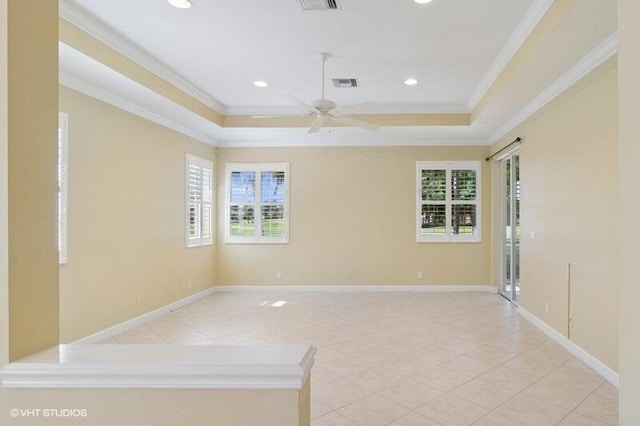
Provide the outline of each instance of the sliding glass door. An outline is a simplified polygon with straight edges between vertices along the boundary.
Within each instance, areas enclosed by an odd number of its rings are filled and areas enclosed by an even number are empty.
[[[504,297],[516,304],[518,303],[520,292],[520,189],[519,162],[519,155],[514,153],[501,160],[502,214],[502,272],[500,292]]]

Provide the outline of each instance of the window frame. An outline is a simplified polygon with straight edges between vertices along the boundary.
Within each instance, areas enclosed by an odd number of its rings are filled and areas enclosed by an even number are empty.
[[[191,248],[212,245],[214,240],[215,232],[215,193],[214,189],[215,181],[215,170],[213,161],[187,153],[185,156],[185,248]],[[209,236],[202,236],[202,219],[198,226],[198,235],[193,238],[190,234],[190,218],[191,220],[190,208],[192,204],[190,197],[190,166],[194,166],[209,170],[211,178],[209,184],[210,193],[209,194],[209,200],[208,204],[201,195],[200,200],[195,203],[198,211],[199,209],[198,217],[203,218],[202,210],[208,205],[210,211],[210,229]],[[204,178],[200,183],[200,194],[203,194]]]
[[[225,166],[225,201],[224,205],[225,211],[225,244],[289,244],[290,204],[289,200],[290,196],[290,162],[228,162]],[[231,202],[231,172],[254,172],[256,177],[255,182],[253,207],[254,211],[254,220],[256,224],[254,236],[245,236],[231,235],[231,207],[236,204]],[[267,236],[261,235],[262,222],[261,217],[262,198],[261,183],[261,172],[284,172],[285,191],[283,207],[284,231],[284,235],[279,237]]]
[[[68,114],[59,110],[58,119],[58,136],[57,140],[58,150],[58,159],[57,163],[58,167],[57,181],[58,191],[58,242],[59,264],[64,264],[68,263]]]
[[[481,177],[482,173],[482,161],[416,161],[416,241],[419,243],[478,243],[482,241],[482,181]],[[422,174],[423,170],[442,170],[446,171],[446,195],[445,200],[431,201],[432,202],[422,200]],[[476,192],[475,200],[451,200],[451,175],[453,170],[474,170],[476,174],[475,188]],[[422,235],[422,206],[430,204],[437,205],[445,205],[445,235]],[[461,204],[468,205],[475,205],[476,209],[476,225],[474,234],[453,234],[451,221],[452,217],[452,206]]]

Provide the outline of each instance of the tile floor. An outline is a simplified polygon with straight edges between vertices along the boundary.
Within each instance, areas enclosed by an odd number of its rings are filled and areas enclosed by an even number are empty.
[[[265,291],[249,293],[216,293],[160,318],[108,340],[103,343],[243,344],[256,343],[311,343],[319,348],[311,379],[312,426],[345,425],[480,425],[484,426],[551,425],[617,425],[617,389],[517,314],[514,308],[499,295],[484,293],[329,293]]]

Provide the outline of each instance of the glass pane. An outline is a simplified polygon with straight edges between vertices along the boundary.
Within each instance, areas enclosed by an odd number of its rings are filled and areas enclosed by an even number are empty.
[[[452,211],[451,222],[452,234],[457,235],[475,235],[476,231],[476,205],[452,205]]]
[[[254,208],[251,206],[230,206],[230,235],[235,236],[255,236],[255,231]]]
[[[262,222],[262,235],[269,237],[277,237],[285,235],[284,207],[279,205],[264,205],[262,208],[262,216],[261,214]]]
[[[521,196],[520,189],[519,162],[519,156],[515,155],[513,159],[514,190],[515,190],[513,207],[514,209],[513,215],[514,229],[514,233],[512,237],[513,245],[513,278],[514,285],[513,298],[514,301],[518,303],[520,291],[520,243],[521,239],[520,224],[520,200]]]
[[[285,173],[282,171],[263,171],[261,174],[261,194],[263,203],[284,203],[285,197]]]
[[[476,170],[452,170],[451,181],[451,200],[476,200]]]
[[[255,172],[245,171],[231,172],[230,181],[231,190],[230,199],[230,203],[250,203],[254,202],[255,196]]]
[[[200,221],[199,214],[199,210],[196,204],[189,204],[189,228],[188,230],[189,234],[189,238],[198,238],[200,233],[199,229]]]
[[[189,197],[190,201],[198,201],[201,197],[202,170],[199,166],[189,165],[188,185]]]
[[[422,170],[422,201],[444,201],[446,198],[446,170]]]
[[[212,208],[209,206],[202,206],[201,230],[201,237],[212,237],[212,227],[211,216]]]
[[[446,231],[446,205],[422,205],[421,224],[421,235],[425,236],[430,235],[445,235]]]
[[[504,209],[503,213],[505,230],[504,228],[504,250],[503,255],[504,261],[504,265],[502,285],[502,291],[504,295],[510,299],[512,298],[512,282],[511,278],[512,252],[512,241],[511,210],[511,160],[509,159],[504,160],[503,179],[503,197]]]
[[[212,200],[212,186],[211,188],[212,180],[212,170],[207,168],[202,168],[202,191],[201,196],[204,201],[209,202]]]

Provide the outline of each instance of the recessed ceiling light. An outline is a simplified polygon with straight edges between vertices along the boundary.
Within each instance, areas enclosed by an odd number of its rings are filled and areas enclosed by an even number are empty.
[[[254,85],[261,88],[264,88],[268,86],[268,83],[264,81],[258,80],[253,82]]]
[[[168,0],[169,4],[177,8],[186,9],[190,8],[192,5],[191,1],[187,0]]]
[[[406,85],[409,86],[413,86],[417,84],[418,82],[417,80],[413,78],[410,78],[404,81],[405,86]]]
[[[431,2],[433,0],[414,0],[416,3],[421,4],[426,4]]]

